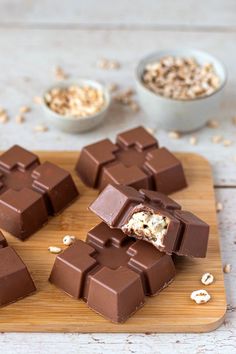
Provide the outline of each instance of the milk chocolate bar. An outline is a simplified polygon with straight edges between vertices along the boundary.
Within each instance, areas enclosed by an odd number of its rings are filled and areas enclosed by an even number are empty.
[[[1,232],[0,239],[0,306],[6,305],[19,300],[27,296],[36,291],[36,288],[28,270],[26,266],[18,255],[12,247],[8,246],[7,242],[2,233]]]
[[[148,241],[161,251],[170,254],[175,253],[175,254],[202,258],[206,256],[209,232],[209,226],[195,215],[187,211],[181,210],[181,206],[173,200],[159,192],[151,191],[142,189],[138,192],[133,188],[128,186],[114,185],[108,185],[100,194],[97,198],[88,208],[98,216],[111,227],[120,229],[126,234],[130,236]]]
[[[168,194],[179,190],[187,186],[186,181],[181,162],[169,151],[165,148],[159,148],[157,140],[142,127],[138,127],[117,135],[116,144],[112,143],[109,139],[105,139],[93,144],[86,146],[82,150],[76,166],[76,170],[81,179],[87,186],[101,190],[108,184],[119,184],[131,186],[137,189],[146,189],[157,190],[163,193]]]
[[[86,242],[78,240],[63,252],[57,256],[50,276],[49,281],[71,296],[77,299],[83,299],[91,309],[114,322],[124,322],[145,303],[145,295],[151,296],[156,294],[166,287],[173,279],[175,275],[175,268],[171,257],[159,251],[149,243],[126,236],[121,230],[111,229],[104,223],[100,223],[88,233]]]
[[[38,230],[48,221],[48,217],[55,215],[67,206],[78,196],[78,192],[70,174],[63,169],[49,162],[40,163],[38,156],[26,150],[19,146],[15,145],[0,156],[0,227],[11,233],[18,238],[23,240]]]

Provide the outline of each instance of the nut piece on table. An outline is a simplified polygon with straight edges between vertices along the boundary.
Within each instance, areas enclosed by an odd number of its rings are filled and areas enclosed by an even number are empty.
[[[224,273],[226,273],[226,274],[231,272],[232,267],[231,264],[225,264],[225,265],[223,269]]]
[[[63,243],[64,245],[69,246],[75,242],[76,238],[75,236],[67,235],[65,235],[63,239]]]
[[[210,273],[204,273],[201,278],[201,280],[202,284],[207,285],[209,285],[213,283],[214,281],[214,276]]]
[[[193,291],[191,294],[191,299],[195,301],[198,304],[203,304],[208,302],[211,298],[210,294],[205,290],[201,289],[199,290]]]
[[[48,249],[49,252],[53,254],[58,254],[63,250],[59,247],[55,246],[49,246]]]

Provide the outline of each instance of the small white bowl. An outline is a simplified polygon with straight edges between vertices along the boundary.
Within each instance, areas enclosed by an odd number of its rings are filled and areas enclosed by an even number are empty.
[[[67,80],[57,83],[46,90],[45,94],[54,88],[64,88],[68,87],[72,85],[82,86],[86,85],[101,90],[103,93],[105,101],[104,106],[101,111],[97,112],[96,114],[81,118],[78,118],[71,116],[60,115],[49,108],[44,97],[44,105],[47,116],[48,121],[57,128],[62,131],[70,133],[79,133],[87,131],[92,129],[102,123],[106,115],[111,102],[110,94],[107,88],[98,82],[93,80],[87,79],[78,79],[76,80]]]
[[[218,112],[221,101],[223,89],[226,82],[226,71],[222,63],[214,57],[202,51],[187,49],[180,49],[178,50],[167,50],[154,53],[146,57],[139,62],[136,72],[136,85],[139,98],[142,107],[149,117],[148,123],[150,127],[183,132],[187,132],[195,130],[205,125],[208,120],[215,117]],[[179,100],[165,97],[157,94],[148,89],[144,84],[142,78],[144,70],[147,64],[153,62],[158,61],[165,56],[194,57],[199,64],[212,63],[216,72],[220,79],[221,83],[220,87],[210,95],[188,100]]]

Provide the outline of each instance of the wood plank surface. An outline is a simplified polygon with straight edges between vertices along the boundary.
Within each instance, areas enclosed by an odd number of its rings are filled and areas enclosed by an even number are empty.
[[[177,265],[177,275],[175,281],[158,296],[147,298],[144,307],[125,323],[120,325],[113,324],[90,310],[83,301],[74,300],[56,288],[47,281],[55,256],[49,253],[47,249],[52,245],[61,246],[64,234],[73,234],[78,238],[85,239],[87,231],[98,222],[98,218],[87,210],[87,206],[96,196],[97,192],[84,186],[74,174],[74,165],[78,154],[74,152],[40,152],[41,161],[49,160],[72,172],[81,194],[80,198],[61,214],[51,219],[46,226],[23,243],[7,233],[7,240],[16,250],[28,266],[36,283],[38,290],[36,294],[1,309],[0,324],[0,331],[53,332],[201,332],[211,331],[216,328],[223,322],[226,309],[226,304],[219,245],[219,240],[216,219],[214,194],[212,182],[211,170],[208,162],[199,155],[182,153],[177,155],[183,162],[187,177],[189,187],[173,195],[176,200],[182,204],[184,208],[190,210],[210,224],[211,228],[207,259],[181,259]],[[213,298],[209,303],[198,306],[189,297],[192,291],[204,287],[200,282],[201,275],[206,272],[212,272],[215,277],[215,282],[207,288]]]
[[[43,0],[39,1],[25,0],[1,0],[0,24],[23,25],[47,25],[52,27],[60,25],[88,27],[88,26],[97,28],[102,27],[123,27],[125,26],[133,28],[141,27],[146,28],[163,26],[169,28],[176,26],[184,28],[197,28],[206,27],[211,31],[212,27],[221,28],[227,28],[231,27],[235,28],[235,18],[236,4],[234,0],[202,0],[198,1],[190,0],[176,0],[173,4],[173,0],[158,1],[154,0],[120,0],[113,4],[108,0],[101,0],[97,3],[93,0],[80,1],[68,0],[66,2],[53,0]]]

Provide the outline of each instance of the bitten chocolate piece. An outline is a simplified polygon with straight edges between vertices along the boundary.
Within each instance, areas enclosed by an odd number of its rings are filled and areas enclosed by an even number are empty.
[[[175,268],[171,257],[159,251],[149,243],[141,240],[136,240],[127,236],[119,230],[111,229],[104,223],[101,223],[88,232],[86,242],[79,240],[70,246],[62,253],[57,256],[50,276],[49,281],[76,299],[82,298],[90,308],[114,322],[124,322],[145,303],[145,295],[155,295],[167,286],[173,279],[175,275]]]
[[[32,279],[26,266],[21,259],[17,254],[13,248],[7,245],[7,241],[1,233],[0,238],[0,295],[0,306],[6,305],[16,301],[27,296],[37,290]]]
[[[98,216],[111,227],[120,229],[127,235],[148,241],[161,251],[171,254],[174,253],[179,255],[183,255],[202,258],[206,256],[209,233],[209,227],[206,223],[190,212],[180,210],[182,207],[173,200],[159,192],[144,190],[137,191],[133,188],[128,186],[108,185],[100,194],[97,198],[88,208]]]
[[[182,164],[172,153],[165,148],[159,148],[157,140],[142,127],[138,127],[117,135],[116,144],[113,144],[108,138],[85,147],[82,150],[76,166],[76,170],[81,179],[87,186],[102,190],[107,184],[119,184],[131,186],[137,189],[144,188],[146,189],[157,190],[163,193],[168,194],[179,190],[187,186]]]
[[[49,162],[40,163],[38,156],[26,150],[19,146],[15,145],[0,156],[0,227],[11,233],[22,240],[26,238],[38,230],[48,221],[48,217],[57,214],[69,204],[78,196],[78,192],[70,174],[63,169]]]

